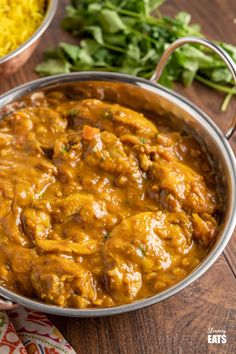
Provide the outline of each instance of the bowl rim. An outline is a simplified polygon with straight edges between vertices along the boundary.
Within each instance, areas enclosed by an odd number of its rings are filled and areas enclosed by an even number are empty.
[[[132,303],[112,307],[102,308],[89,308],[85,309],[71,308],[65,308],[54,305],[46,304],[40,301],[27,298],[0,286],[0,295],[23,306],[43,312],[62,316],[73,317],[101,317],[125,313],[150,306],[166,299],[174,295],[185,288],[196,280],[209,269],[212,264],[216,261],[223,251],[231,237],[236,224],[236,198],[234,198],[236,191],[236,162],[234,154],[227,139],[217,125],[198,107],[190,101],[179,94],[169,89],[148,80],[125,74],[106,72],[95,72],[88,72],[72,73],[52,76],[32,81],[17,87],[0,96],[0,108],[13,101],[16,100],[33,91],[47,88],[56,85],[65,84],[90,81],[95,81],[129,83],[155,93],[163,97],[184,110],[206,125],[206,127],[223,152],[224,157],[230,178],[231,197],[229,201],[229,215],[224,226],[221,236],[206,258],[185,278],[181,281],[162,292],[147,298],[138,300]]]
[[[24,51],[34,43],[44,32],[48,27],[52,21],[55,15],[56,11],[58,7],[58,0],[48,0],[48,3],[46,12],[43,20],[41,24],[31,36],[17,48],[6,55],[2,57],[0,57],[0,65],[12,59],[23,52]]]

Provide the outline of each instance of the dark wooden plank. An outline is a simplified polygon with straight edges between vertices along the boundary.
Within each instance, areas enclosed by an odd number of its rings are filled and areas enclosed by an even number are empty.
[[[210,353],[214,354],[236,353],[236,302],[235,297],[236,285],[232,270],[236,271],[236,244],[234,235],[225,252],[228,264],[222,255],[212,268],[199,280],[177,295],[157,305],[132,313],[109,318],[93,319],[68,319],[55,316],[51,316],[52,320],[74,347],[77,353],[81,354],[88,353],[94,354],[119,353],[139,354],[143,353],[152,354],[174,354]],[[236,26],[233,21],[236,13],[236,0],[214,0],[210,1],[202,0],[189,1],[185,0],[168,0],[163,7],[163,13],[174,15],[178,10],[185,10],[191,13],[194,21],[201,24],[204,32],[212,38],[226,41],[236,44],[235,30]],[[57,16],[50,28],[44,36],[39,46],[30,60],[19,72],[11,77],[0,81],[0,94],[22,83],[37,78],[33,71],[36,64],[41,61],[43,50],[47,47],[53,46],[59,41],[64,40],[73,41],[69,35],[59,29],[58,23],[64,12],[64,7],[68,0],[61,0]],[[178,85],[177,89],[207,112],[223,130],[228,125],[236,107],[235,103],[231,104],[225,115],[220,112],[220,104],[223,97],[197,83],[193,88],[186,89]],[[207,343],[207,331],[209,327],[227,330],[227,345],[211,345]],[[231,141],[232,147],[236,150],[236,136]]]
[[[231,269],[234,274],[234,275],[236,279],[236,262],[235,258],[236,252],[236,234],[234,231],[234,234],[228,244],[224,252],[225,257]]]

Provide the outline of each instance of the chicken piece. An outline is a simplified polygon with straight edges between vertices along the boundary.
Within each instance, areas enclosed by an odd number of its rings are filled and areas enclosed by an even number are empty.
[[[46,107],[27,107],[29,108],[17,111],[10,116],[6,118],[6,125],[10,123],[11,126],[14,130],[15,134],[20,135],[25,135],[32,131],[35,136],[35,139],[39,142],[41,146],[49,148],[53,147],[55,138],[55,136],[65,132],[67,125],[67,120],[62,118],[58,113],[51,109]]]
[[[50,231],[51,227],[51,223],[50,216],[46,213],[44,211],[31,208],[27,208],[22,212],[21,216],[21,220],[25,234],[30,237],[33,241],[37,239],[46,239]]]
[[[33,264],[30,277],[33,287],[36,293],[43,301],[64,307],[69,306],[70,300],[75,294],[81,297],[87,302],[87,306],[91,306],[92,303],[97,297],[96,289],[92,275],[89,271],[85,270],[82,266],[65,258],[53,255],[51,256],[41,256],[39,261]]]
[[[52,165],[48,160],[44,159],[44,157],[48,157],[44,150],[41,147],[38,141],[33,139],[28,139],[25,141],[23,140],[22,142],[23,148],[25,152],[29,155],[34,156],[41,157],[43,161],[43,164],[47,164],[48,168],[50,165],[50,169],[52,169],[55,173],[55,166]],[[20,142],[18,141],[18,144],[22,143]],[[21,140],[21,137],[18,138]]]
[[[13,209],[12,201],[8,199],[4,199],[0,198],[1,209],[0,212],[0,231],[1,235],[3,235],[7,238],[10,243],[11,240],[14,244],[24,246],[30,246],[32,245],[31,241],[28,236],[24,234],[19,226],[20,226],[19,219],[20,221],[21,208],[15,207]]]
[[[93,196],[86,193],[85,194],[81,193],[75,193],[63,198],[47,199],[41,199],[36,201],[33,205],[36,208],[44,211],[52,216],[52,218],[58,222],[62,222],[69,217],[73,215],[78,214],[83,205],[92,201],[93,197]]]
[[[166,132],[159,132],[156,138],[157,144],[167,148],[172,148],[178,145],[182,140],[181,134],[178,132],[164,131]]]
[[[122,125],[126,127],[128,131],[135,133],[135,134],[145,138],[151,138],[155,137],[158,132],[156,127],[149,119],[145,118],[143,114],[141,113],[136,112],[130,109],[122,107],[118,104],[114,104],[111,108],[112,118],[116,124]]]
[[[199,213],[206,213],[213,214],[217,207],[216,196],[214,192],[208,188],[202,176],[189,167],[179,162],[168,162],[161,160],[160,161],[153,163],[150,170],[159,189],[158,195],[161,206],[170,210],[179,210],[182,208],[190,212]]]
[[[1,204],[0,213],[0,219],[7,217],[10,213],[11,215],[12,209],[12,201],[9,199],[4,199],[1,195],[0,197],[0,206]],[[0,193],[1,194],[1,191]]]
[[[116,176],[127,176],[127,183],[134,184],[136,188],[140,188],[142,184],[142,180],[141,171],[139,168],[137,161],[133,155],[127,156],[127,155],[120,140],[113,134],[109,132],[105,131],[101,132],[95,128],[90,128],[95,130],[94,131],[93,135],[90,131],[89,139],[86,139],[88,127],[84,126],[83,130],[84,142],[84,158],[87,163],[92,167],[99,167],[100,169]]]
[[[82,225],[77,221],[78,217],[76,215],[75,217],[69,218],[62,224],[61,225],[61,232],[60,232],[63,238],[63,239],[67,239],[73,241],[73,242],[81,244],[91,240],[91,235],[85,232],[84,228],[80,226]]]
[[[45,191],[47,187],[55,181],[54,173],[56,172],[56,168],[48,161],[45,158],[36,156],[29,154],[22,154],[22,150],[16,150],[13,148],[7,150],[6,156],[0,156],[0,190],[2,190],[4,197],[14,200],[14,204],[24,207],[30,204]],[[27,159],[27,174],[26,171],[26,157]]]
[[[59,138],[55,140],[55,144],[52,156],[53,162],[57,168],[58,172],[58,176],[62,182],[67,184],[71,181],[77,180],[78,171],[82,169],[79,166],[81,161],[82,153],[82,147],[81,138],[78,134],[74,135],[70,134]]]
[[[115,266],[112,268],[107,270],[106,277],[107,289],[114,299],[117,301],[124,303],[132,301],[137,295],[142,285],[142,276],[140,272],[135,270],[133,266],[125,264],[120,263],[119,266]]]
[[[97,201],[93,200],[89,203],[86,203],[81,209],[79,215],[79,221],[85,225],[90,225],[96,228],[97,229],[103,229],[110,230],[118,223],[119,219],[117,216],[108,212],[106,204],[104,201]]]
[[[3,148],[7,148],[5,147],[13,143],[14,142],[14,138],[11,134],[7,134],[0,132],[0,147],[1,149]]]
[[[193,234],[195,239],[201,244],[206,247],[215,239],[218,231],[216,220],[208,214],[203,214],[201,218],[198,214],[194,214],[192,215],[193,227]]]
[[[85,99],[70,105],[70,108],[67,112],[67,119],[73,120],[73,126],[75,129],[80,127],[84,123],[83,120],[87,123],[92,122],[99,128],[103,129],[110,131],[116,131],[117,133],[125,130],[127,133],[132,132],[143,137],[154,137],[157,133],[157,129],[154,124],[141,113],[136,112],[128,108],[123,107],[118,104],[111,104],[101,101],[97,99]],[[65,104],[57,106],[57,110],[61,115],[65,110]],[[120,129],[121,126],[124,129]]]
[[[131,134],[125,134],[120,136],[122,143],[132,146],[134,150],[138,153],[138,157],[139,161],[141,156],[147,159],[151,159],[149,158],[155,156],[158,158],[162,158],[168,161],[173,160],[180,160],[176,152],[176,148],[182,140],[182,136],[178,133],[166,132],[159,132],[155,138],[156,139],[151,139],[138,136]]]
[[[3,261],[3,255],[5,259],[4,264],[4,275],[3,273],[3,269],[1,269],[0,276],[0,280],[6,285],[10,288],[26,296],[33,296],[33,289],[30,280],[29,276],[32,264],[37,260],[38,256],[35,250],[33,249],[24,248],[20,246],[13,245],[8,243],[7,245],[0,245],[0,253],[1,261]]]
[[[50,252],[57,253],[73,254],[80,255],[89,255],[95,253],[99,250],[99,245],[97,241],[89,241],[81,243],[77,243],[67,239],[65,240],[36,240],[36,246],[41,250],[46,253]]]
[[[141,274],[147,274],[159,270],[163,271],[168,269],[175,264],[177,258],[171,255],[178,253],[179,257],[189,251],[191,243],[192,227],[190,218],[184,213],[172,213],[157,211],[159,212],[146,212],[134,215],[124,220],[112,230],[105,244],[104,255],[106,267],[106,275],[107,287],[114,298],[123,302],[128,302],[133,300],[137,294],[141,286],[142,282]]]

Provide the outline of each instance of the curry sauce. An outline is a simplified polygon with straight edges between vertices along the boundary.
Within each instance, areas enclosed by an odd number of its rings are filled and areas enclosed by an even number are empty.
[[[221,208],[220,196],[216,189],[215,172],[202,148],[194,138],[185,133],[173,130],[167,124],[160,127],[143,114],[117,104],[92,98],[70,99],[56,92],[52,92],[44,97],[42,104],[22,107],[7,115],[0,123],[0,283],[17,293],[63,307],[106,307],[127,303],[156,294],[185,278],[207,255],[217,235],[218,229],[217,215]]]

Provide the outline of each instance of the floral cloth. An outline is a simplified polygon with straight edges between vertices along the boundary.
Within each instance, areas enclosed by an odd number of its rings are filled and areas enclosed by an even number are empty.
[[[20,307],[7,312],[3,311],[0,311],[0,353],[3,354],[76,354],[70,345],[44,314]]]

